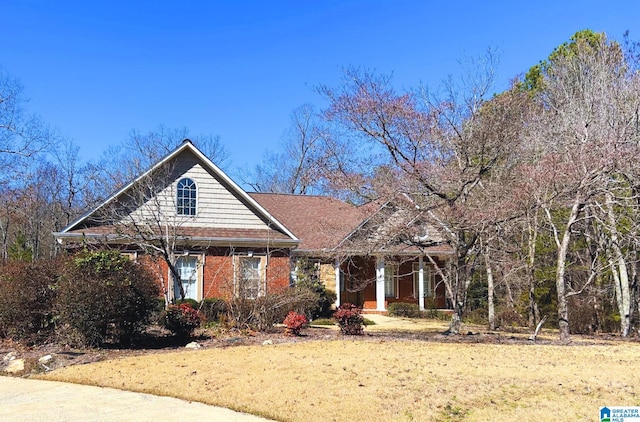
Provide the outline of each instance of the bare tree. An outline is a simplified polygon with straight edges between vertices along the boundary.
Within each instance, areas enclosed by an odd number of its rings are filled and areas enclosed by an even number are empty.
[[[256,166],[252,171],[244,171],[243,182],[250,186],[257,192],[264,192],[298,194],[310,194],[323,192],[322,182],[323,178],[322,170],[324,169],[322,151],[323,129],[320,120],[311,104],[305,104],[293,110],[291,114],[291,124],[284,134],[280,145],[279,150],[266,152],[261,163]]]
[[[52,219],[49,211],[55,209],[55,200],[50,189],[45,188],[45,184],[55,183],[55,175],[46,155],[60,143],[60,138],[38,117],[27,110],[27,102],[21,82],[0,67],[0,187],[5,203],[1,213],[0,231],[2,235],[2,256],[7,259],[9,247],[18,247],[29,248],[31,258],[49,256],[53,251],[53,240],[50,234],[52,230]]]
[[[175,166],[166,165],[158,168],[137,179],[135,183],[116,197],[105,207],[97,212],[93,218],[95,223],[108,227],[122,244],[128,244],[143,251],[147,258],[159,265],[157,274],[166,281],[162,266],[162,262],[168,267],[171,278],[169,283],[163,283],[164,293],[167,303],[171,297],[170,286],[178,286],[180,299],[185,299],[185,292],[180,273],[176,266],[182,250],[189,250],[184,243],[188,237],[183,224],[191,219],[189,215],[177,213],[176,193],[174,190]],[[110,243],[114,239],[106,238],[105,242]]]
[[[557,250],[556,273],[556,285],[558,304],[558,317],[561,340],[568,340],[570,331],[567,298],[583,290],[584,286],[569,286],[566,278],[567,258],[574,228],[581,219],[594,215],[585,211],[594,205],[599,194],[617,189],[618,181],[617,175],[631,162],[635,162],[638,156],[638,111],[640,107],[637,74],[628,72],[619,46],[602,36],[595,45],[592,37],[585,39],[577,37],[571,46],[569,54],[558,54],[544,70],[542,88],[534,96],[540,105],[538,117],[529,124],[530,133],[529,142],[538,158],[530,169],[531,195],[543,211],[554,238]],[[562,208],[568,210],[566,218],[560,221],[553,211]]]
[[[18,170],[31,163],[24,163],[24,159],[29,159],[55,142],[55,136],[39,117],[28,113],[24,107],[27,101],[24,96],[23,87],[18,79],[12,76],[0,66],[0,182],[7,183],[11,180],[19,180],[14,177]]]
[[[100,192],[111,192],[123,186],[148,169],[165,155],[172,151],[186,139],[190,139],[205,155],[220,167],[227,165],[231,155],[221,142],[219,137],[215,135],[203,135],[191,136],[189,130],[185,127],[172,129],[161,125],[155,130],[143,133],[138,130],[132,130],[128,139],[116,146],[108,149],[103,155],[98,166],[102,169],[102,185]]]
[[[345,85],[337,91],[324,86],[321,90],[332,102],[326,113],[329,120],[342,126],[343,143],[367,145],[368,156],[334,156],[333,168],[327,173],[338,179],[335,183],[352,189],[367,199],[393,198],[402,193],[412,200],[406,211],[438,230],[455,251],[448,273],[443,273],[447,294],[454,308],[450,331],[458,334],[471,277],[476,267],[479,250],[478,239],[491,214],[486,212],[479,191],[484,184],[486,190],[492,182],[490,175],[500,167],[515,162],[511,157],[519,151],[519,134],[528,102],[527,96],[513,90],[489,101],[484,100],[492,81],[492,64],[490,55],[473,81],[463,80],[463,88],[449,84],[444,98],[435,98],[422,92],[395,93],[388,78],[352,70],[347,71]],[[424,237],[406,236],[416,246],[429,246]]]

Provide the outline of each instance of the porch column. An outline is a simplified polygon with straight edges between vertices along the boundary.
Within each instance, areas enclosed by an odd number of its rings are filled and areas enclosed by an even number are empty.
[[[384,258],[381,257],[377,257],[376,262],[376,311],[386,311],[385,304],[385,269]]]
[[[425,308],[425,303],[424,298],[425,294],[424,287],[424,267],[423,256],[419,256],[419,262],[418,285],[418,300],[419,308],[422,312]]]
[[[335,283],[336,300],[335,305],[337,309],[340,305],[341,303],[341,299],[340,295],[341,293],[340,272],[340,263],[338,259],[334,260]]]

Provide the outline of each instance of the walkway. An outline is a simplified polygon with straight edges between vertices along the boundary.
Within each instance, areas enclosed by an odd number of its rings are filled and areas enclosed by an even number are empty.
[[[48,381],[0,376],[0,421],[67,422],[85,421],[96,422],[144,421],[211,421],[250,422],[267,421],[259,417],[209,405],[172,398],[124,391],[114,389]]]

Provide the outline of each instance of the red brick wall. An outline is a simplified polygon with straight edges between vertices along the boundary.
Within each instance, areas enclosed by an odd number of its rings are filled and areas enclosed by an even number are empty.
[[[203,298],[210,298],[214,297],[228,299],[233,296],[234,288],[234,273],[233,256],[227,248],[210,248],[206,252],[202,269],[202,278],[203,282],[202,291]],[[267,284],[267,292],[272,293],[288,288],[290,283],[290,260],[288,251],[279,251],[272,254],[266,261],[265,275]],[[138,260],[148,266],[156,276],[159,284],[163,287],[164,291],[171,287],[168,277],[168,266],[163,259],[152,260],[149,256],[139,255]],[[252,251],[257,255],[263,256],[267,251],[253,248]],[[236,249],[234,253],[246,253],[245,250]]]
[[[210,298],[215,297],[229,299],[233,294],[233,257],[228,255],[219,255],[221,254],[212,255],[206,254],[203,270],[203,298]]]
[[[234,269],[233,258],[226,249],[211,248],[207,252],[203,273],[204,282],[203,289],[203,298],[218,297],[228,299],[233,296],[234,288]],[[279,251],[271,254],[266,261],[265,275],[266,279],[268,293],[277,292],[289,287],[290,281],[290,260],[288,251]],[[256,256],[266,255],[266,251],[253,248],[252,251]],[[234,250],[235,253],[242,254],[246,253],[246,250]]]
[[[271,293],[284,290],[290,286],[290,260],[289,256],[271,256],[266,269],[267,291]]]

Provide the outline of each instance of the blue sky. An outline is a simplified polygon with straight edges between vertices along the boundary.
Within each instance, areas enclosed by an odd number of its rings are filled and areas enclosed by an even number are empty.
[[[65,136],[77,142],[83,159],[97,158],[109,145],[121,143],[134,128],[144,133],[160,126],[189,128],[192,134],[217,134],[232,156],[227,170],[233,177],[235,168],[256,165],[268,148],[275,149],[288,125],[291,111],[304,103],[323,104],[313,88],[320,84],[339,85],[344,66],[360,66],[393,75],[397,87],[414,87],[422,82],[435,89],[446,76],[460,73],[458,61],[465,56],[478,56],[492,46],[501,53],[497,71],[498,89],[506,87],[509,80],[548,56],[552,49],[568,39],[575,31],[587,28],[608,33],[609,37],[621,40],[626,29],[633,39],[640,39],[640,2],[636,1],[456,1],[301,1],[195,1],[189,2],[149,1],[62,1],[0,0],[2,15],[2,47],[0,66],[20,79],[30,100],[28,107]]]

